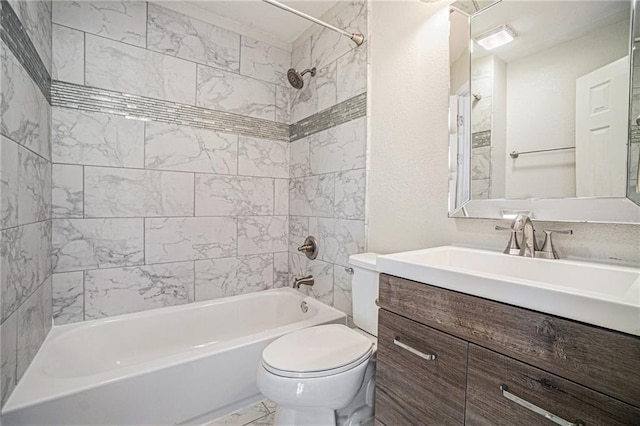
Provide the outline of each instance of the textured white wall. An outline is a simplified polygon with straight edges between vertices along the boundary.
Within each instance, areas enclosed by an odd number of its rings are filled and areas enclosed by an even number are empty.
[[[507,92],[506,81],[507,67],[505,62],[494,56],[494,78],[492,100],[492,111],[491,160],[491,198],[505,198],[506,160],[508,154],[506,129],[507,127]]]
[[[447,218],[447,172],[448,150],[447,144],[448,108],[448,3],[427,4],[416,1],[398,2],[375,1],[371,3],[370,87],[369,180],[367,191],[368,250],[387,253],[455,243],[494,249],[503,249],[508,236],[492,229],[499,221],[464,219]],[[640,264],[640,225],[572,224],[545,223],[537,227],[560,229],[570,227],[575,231],[573,236],[557,235],[556,246],[564,256],[617,260]]]
[[[447,234],[455,231],[455,222],[447,219],[446,189],[447,183],[448,75],[448,8],[443,4],[427,4],[416,1],[406,2],[383,2],[373,1],[371,5],[370,90],[370,169],[367,204],[369,224],[369,251],[390,252],[449,243]]]

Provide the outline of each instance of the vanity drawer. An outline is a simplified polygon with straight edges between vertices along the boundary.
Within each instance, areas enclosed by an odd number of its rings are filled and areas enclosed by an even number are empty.
[[[380,275],[379,303],[381,307],[447,333],[543,369],[636,406],[640,407],[640,337],[633,336],[493,301],[387,275]]]
[[[458,339],[394,314],[380,310],[378,340],[376,400],[376,417],[380,423],[394,426],[423,424],[452,425],[462,425],[464,421],[467,343]],[[435,359],[425,359],[427,355],[435,355]]]
[[[526,408],[519,404],[531,403],[541,409],[566,420],[568,424],[580,422],[586,426],[597,425],[640,425],[640,409],[554,375],[486,349],[470,344],[469,349],[466,419],[468,425],[514,425],[553,424],[538,413],[534,412],[534,407]],[[520,403],[507,398],[507,396],[521,399]]]

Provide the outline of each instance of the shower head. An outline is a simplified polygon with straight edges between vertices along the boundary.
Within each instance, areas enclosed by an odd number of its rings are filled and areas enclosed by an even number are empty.
[[[302,73],[297,72],[294,68],[290,68],[287,72],[287,77],[289,82],[294,88],[299,90],[303,88],[304,84],[303,76],[308,73],[311,73],[311,76],[315,76],[316,72],[316,68],[314,66],[313,68],[304,70]]]

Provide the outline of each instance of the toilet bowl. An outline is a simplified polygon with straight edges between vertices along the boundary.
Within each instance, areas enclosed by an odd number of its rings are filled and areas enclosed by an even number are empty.
[[[257,379],[258,387],[267,398],[277,403],[276,425],[358,425],[373,424],[374,407],[376,336],[377,332],[377,307],[375,303],[378,290],[378,275],[375,271],[375,254],[367,253],[353,256],[349,260],[354,272],[352,282],[352,297],[354,309],[354,323],[362,329],[352,329],[344,325],[334,324],[312,327],[291,333],[276,340],[264,349]]]

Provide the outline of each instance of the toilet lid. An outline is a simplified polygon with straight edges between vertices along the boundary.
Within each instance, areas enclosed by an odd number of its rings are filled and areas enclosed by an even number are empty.
[[[266,369],[276,374],[291,377],[316,377],[345,371],[367,359],[373,350],[373,342],[368,338],[343,325],[333,324],[307,328],[286,335],[274,341],[265,348],[262,355],[263,364]]]

